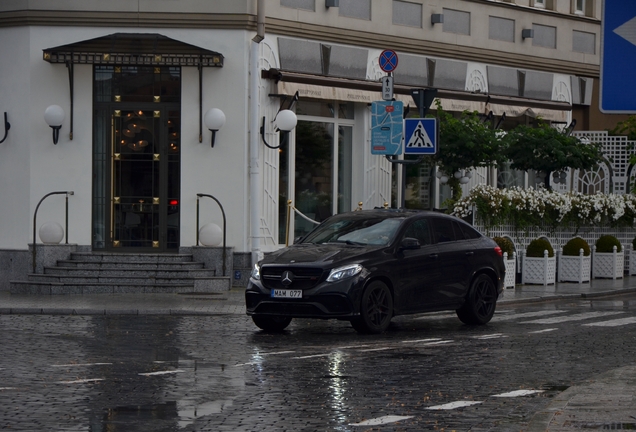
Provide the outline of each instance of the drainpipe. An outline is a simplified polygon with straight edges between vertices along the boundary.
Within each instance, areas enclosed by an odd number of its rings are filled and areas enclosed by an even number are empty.
[[[257,0],[256,4],[257,10],[257,34],[251,41],[250,64],[250,94],[249,98],[250,114],[250,219],[251,253],[253,266],[260,258],[261,254],[260,243],[260,201],[261,190],[260,186],[259,151],[259,141],[260,133],[259,118],[260,110],[259,87],[260,79],[259,75],[260,43],[264,38],[265,28],[265,21],[264,0]]]

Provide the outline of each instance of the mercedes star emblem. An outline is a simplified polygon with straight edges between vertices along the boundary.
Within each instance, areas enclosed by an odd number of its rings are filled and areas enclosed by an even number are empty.
[[[294,277],[293,273],[290,271],[284,271],[281,278],[281,283],[285,286],[289,286],[293,281]]]

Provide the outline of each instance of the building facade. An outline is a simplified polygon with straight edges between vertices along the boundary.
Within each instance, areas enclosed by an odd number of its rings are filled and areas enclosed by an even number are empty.
[[[212,195],[222,206],[227,218],[227,246],[254,259],[304,233],[332,213],[405,201],[424,208],[439,207],[444,195],[429,164],[410,169],[370,152],[370,103],[381,98],[379,56],[385,48],[396,51],[400,60],[394,74],[395,98],[414,108],[412,89],[436,88],[444,110],[460,112],[467,109],[489,114],[504,128],[542,118],[565,126],[577,120],[577,130],[601,130],[614,126],[621,116],[602,116],[598,109],[601,0],[447,0],[442,3],[426,0],[143,0],[88,1],[18,0],[0,3],[0,55],[0,112],[6,112],[10,128],[0,148],[0,194],[5,205],[0,207],[0,259],[9,279],[24,271],[23,259],[36,231],[45,222],[56,221],[65,226],[65,200],[61,195],[40,201],[47,193],[68,191],[68,241],[88,251],[167,253],[197,244],[197,227],[210,223],[221,225],[220,206],[197,195]],[[56,145],[44,117],[45,109],[56,104],[65,112]],[[292,109],[299,119],[296,128],[285,139],[276,127],[279,110]],[[206,113],[214,107],[224,112],[225,124],[214,133],[205,126]],[[496,182],[497,172],[479,171],[470,182]],[[407,180],[404,192],[399,186],[405,169]],[[303,215],[289,210],[288,202]]]

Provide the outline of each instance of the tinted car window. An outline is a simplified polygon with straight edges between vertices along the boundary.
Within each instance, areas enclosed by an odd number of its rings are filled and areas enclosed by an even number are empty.
[[[449,219],[441,218],[432,218],[433,232],[433,239],[435,243],[439,243],[452,241],[456,241],[456,236],[455,232],[453,228],[453,221]]]
[[[400,218],[373,218],[365,219],[357,217],[353,217],[349,219],[340,218],[326,221],[308,235],[301,243],[351,243],[369,245],[387,245],[393,238],[398,228],[404,219]]]
[[[458,223],[458,224],[463,235],[465,239],[476,239],[481,237],[481,234],[476,230],[468,225],[464,223]]]
[[[412,223],[407,229],[405,233],[404,237],[414,238],[418,240],[421,245],[427,245],[431,244],[431,237],[428,220],[424,219],[419,219]]]

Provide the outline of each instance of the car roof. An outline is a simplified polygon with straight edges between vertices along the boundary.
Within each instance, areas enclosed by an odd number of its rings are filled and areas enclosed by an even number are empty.
[[[344,217],[351,218],[362,218],[362,219],[371,217],[386,218],[396,218],[398,217],[407,218],[419,216],[433,216],[450,218],[456,220],[462,220],[458,218],[438,211],[436,211],[409,209],[379,208],[374,208],[376,209],[358,210],[342,213],[332,216],[332,218]]]

